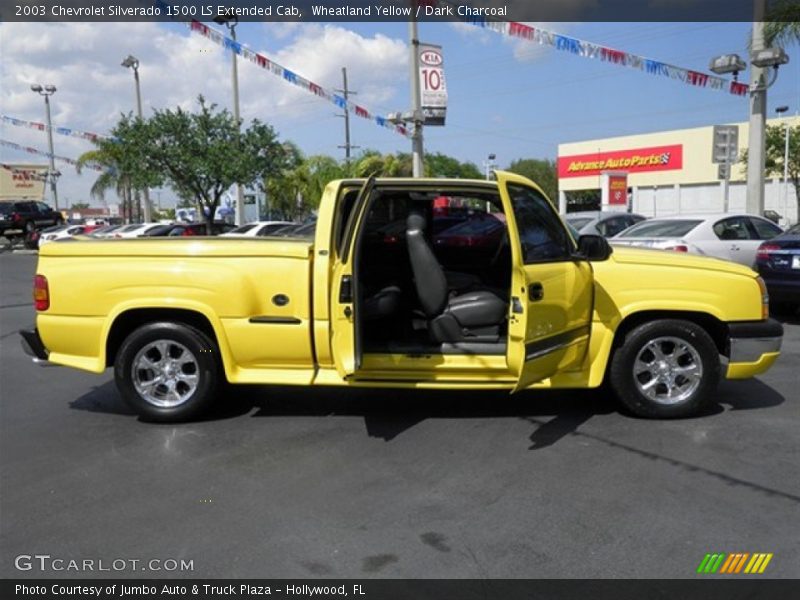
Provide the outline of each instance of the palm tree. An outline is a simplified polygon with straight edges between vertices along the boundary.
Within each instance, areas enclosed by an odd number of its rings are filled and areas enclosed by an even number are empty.
[[[123,213],[129,220],[133,211],[133,200],[131,180],[119,167],[118,147],[112,142],[104,140],[97,143],[98,148],[86,152],[79,156],[76,166],[76,170],[80,174],[83,168],[88,164],[97,164],[105,169],[98,177],[90,189],[90,194],[105,204],[105,193],[113,189],[122,200],[123,208]]]
[[[767,13],[768,22],[765,23],[764,32],[765,42],[767,46],[777,45],[784,46],[796,43],[800,43],[800,3],[796,0],[778,0],[771,5]]]

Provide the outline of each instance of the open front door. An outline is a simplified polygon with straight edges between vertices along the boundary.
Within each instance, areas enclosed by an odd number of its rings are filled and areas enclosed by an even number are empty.
[[[350,377],[360,368],[362,357],[358,300],[359,294],[357,271],[355,267],[358,263],[357,250],[358,233],[375,183],[375,177],[370,177],[363,185],[348,218],[344,231],[341,255],[337,256],[333,263],[333,272],[331,280],[330,297],[333,358],[337,371],[342,378]]]
[[[560,372],[579,369],[588,349],[593,301],[593,271],[588,261],[576,258],[576,246],[552,205],[538,187],[525,177],[497,171],[496,176],[507,220],[512,252],[512,279],[507,360],[510,371],[519,377],[515,392]]]

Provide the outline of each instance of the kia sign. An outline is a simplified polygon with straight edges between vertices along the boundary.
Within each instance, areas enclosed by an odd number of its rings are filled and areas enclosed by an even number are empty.
[[[424,118],[424,124],[430,126],[444,126],[447,104],[447,93],[444,72],[441,46],[421,43],[418,45],[421,106]]]

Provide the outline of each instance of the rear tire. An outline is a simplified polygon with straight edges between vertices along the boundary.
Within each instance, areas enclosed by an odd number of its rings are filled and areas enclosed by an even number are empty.
[[[214,399],[220,383],[222,370],[217,347],[203,332],[184,324],[165,322],[157,322],[141,326],[132,332],[123,342],[117,354],[114,371],[116,385],[124,400],[145,420],[161,422],[179,422],[196,418],[206,411]]]
[[[609,371],[610,384],[616,396],[625,407],[636,416],[662,419],[694,416],[706,409],[720,378],[721,370],[719,355],[716,345],[707,332],[695,323],[682,320],[665,319],[648,322],[638,326],[626,334],[623,344],[613,353]]]

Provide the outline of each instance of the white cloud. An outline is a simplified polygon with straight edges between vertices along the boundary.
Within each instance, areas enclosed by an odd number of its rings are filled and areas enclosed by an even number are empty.
[[[29,90],[31,83],[54,84],[59,89],[52,99],[53,125],[104,133],[111,129],[121,113],[135,110],[133,73],[119,64],[129,53],[139,58],[143,105],[146,116],[155,108],[194,107],[198,93],[224,107],[232,105],[230,54],[212,42],[179,26],[150,23],[16,23],[0,25],[0,112],[22,119],[44,121],[43,100]],[[272,53],[259,46],[263,24],[252,24],[249,30],[241,24],[237,32],[244,42],[255,40],[249,47],[325,87],[341,87],[341,68],[346,65],[351,86],[359,91],[358,102],[375,111],[405,87],[407,73],[407,47],[404,42],[381,35],[366,37],[339,26],[314,24],[283,28],[285,44]],[[239,59],[239,76],[242,117],[247,121],[255,117],[274,125],[282,137],[292,139],[292,129],[298,122],[330,117],[336,108],[254,65]],[[94,172],[78,177],[70,166],[61,164],[62,177],[59,183],[60,197],[75,201],[87,200]],[[42,132],[3,125],[1,137],[25,145],[46,149],[46,137]],[[89,142],[55,135],[55,154],[74,157],[91,148]],[[30,161],[31,157],[0,146],[3,161]],[[270,34],[272,43],[280,36]]]

